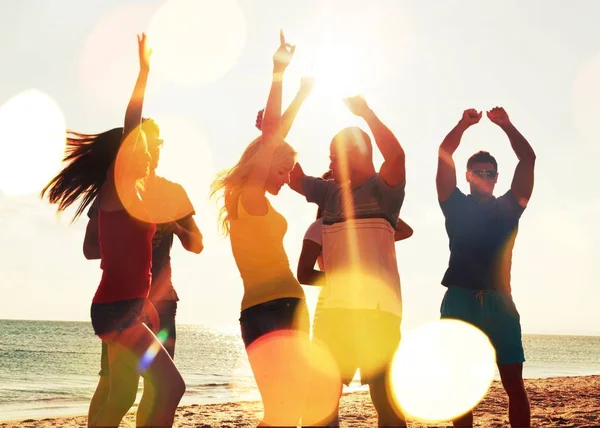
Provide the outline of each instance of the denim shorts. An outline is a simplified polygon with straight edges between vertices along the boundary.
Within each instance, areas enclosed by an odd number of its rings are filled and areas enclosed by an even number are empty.
[[[159,315],[160,323],[160,331],[166,333],[167,337],[163,345],[171,357],[174,358],[175,345],[176,339],[176,328],[175,321],[177,306],[177,300],[162,300],[153,302],[154,305]],[[100,376],[108,376],[110,371],[109,369],[108,352],[108,344],[102,340],[101,361],[101,369],[99,373]]]
[[[246,348],[262,336],[275,331],[289,329],[303,331],[308,334],[309,332],[309,319],[308,310],[304,299],[296,298],[280,298],[253,306],[246,309],[242,310],[240,318],[241,334]]]
[[[101,336],[110,333],[119,333],[131,326],[145,322],[144,309],[144,304],[146,299],[139,298],[106,303],[92,303],[90,312],[92,325],[96,335]]]
[[[519,364],[525,362],[521,333],[520,316],[513,301],[511,294],[503,292],[488,290],[476,290],[459,287],[449,287],[444,296],[441,306],[441,318],[461,320],[477,327],[488,337],[496,352],[496,359],[498,364]]]

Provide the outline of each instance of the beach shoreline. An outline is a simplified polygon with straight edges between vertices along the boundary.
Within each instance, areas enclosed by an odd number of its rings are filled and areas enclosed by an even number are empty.
[[[581,427],[593,427],[600,426],[600,374],[590,376],[560,377],[540,379],[526,379],[525,384],[530,397],[532,412],[532,426],[543,427],[558,426]],[[185,405],[178,408],[174,427],[227,427],[236,428],[256,426],[262,415],[262,404],[258,401],[241,401],[217,404],[197,404]],[[377,425],[376,415],[367,391],[354,391],[345,393],[342,399],[340,415],[342,427],[371,427]],[[499,427],[508,426],[507,397],[499,381],[494,381],[487,395],[474,410],[476,426],[487,427]],[[17,427],[47,428],[54,427],[86,427],[86,416],[80,415],[0,422],[0,428]],[[447,427],[452,425],[446,422],[424,424],[409,420],[409,427]],[[135,408],[123,420],[121,427],[135,427]]]

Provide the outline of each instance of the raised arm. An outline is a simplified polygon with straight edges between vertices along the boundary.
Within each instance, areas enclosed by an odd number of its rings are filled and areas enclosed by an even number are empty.
[[[442,202],[448,200],[457,185],[456,170],[454,161],[452,156],[460,144],[462,136],[469,127],[479,122],[482,116],[482,112],[478,112],[474,109],[469,109],[464,111],[462,117],[457,124],[448,134],[443,141],[439,148],[438,155],[438,165],[436,179],[436,185],[438,196],[438,200]]]
[[[314,78],[310,77],[303,77],[301,81],[301,86],[295,97],[281,117],[280,128],[278,134],[281,138],[285,139],[288,134],[300,108],[312,90],[315,82]],[[258,129],[262,131],[262,128],[264,109],[258,112],[255,125]]]
[[[142,117],[142,112],[147,80],[149,72],[149,61],[152,51],[147,46],[146,35],[143,33],[137,37],[138,41],[138,49],[140,69],[133,93],[126,110],[123,133],[124,139],[133,131],[140,128]]]
[[[384,162],[380,171],[380,176],[389,186],[394,187],[405,184],[406,179],[405,166],[405,153],[398,140],[388,127],[384,125],[369,107],[364,99],[360,96],[356,96],[345,99],[345,101],[350,110],[356,115],[364,119],[372,132],[377,146],[384,158]]]
[[[282,30],[280,33],[280,45],[273,57],[274,62],[271,87],[262,121],[262,130],[263,140],[273,136],[279,132],[281,121],[283,76],[285,71],[290,62],[296,47],[287,43]]]
[[[250,215],[266,215],[268,205],[264,193],[264,187],[271,168],[274,153],[277,147],[283,140],[277,135],[280,122],[282,87],[283,74],[292,57],[295,47],[286,43],[282,32],[280,38],[280,44],[273,58],[274,63],[272,84],[262,122],[262,136],[252,169],[241,193],[242,202],[245,209]]]
[[[532,194],[534,183],[534,169],[536,157],[535,153],[530,145],[523,135],[519,132],[511,122],[505,110],[501,107],[495,107],[486,113],[488,118],[502,129],[508,137],[513,150],[519,161],[516,167],[511,186],[511,190],[516,198],[520,206],[525,208]]]
[[[296,95],[282,116],[278,135],[285,140],[294,122],[300,108],[306,99],[310,94],[315,83],[315,79],[312,77],[303,77],[301,80],[300,88]]]

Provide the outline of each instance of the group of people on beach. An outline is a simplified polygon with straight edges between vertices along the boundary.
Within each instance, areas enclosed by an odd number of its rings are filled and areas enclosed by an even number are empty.
[[[314,85],[313,78],[303,78],[297,95],[282,115],[282,87],[285,73],[296,48],[286,42],[283,32],[273,59],[272,82],[265,109],[260,111],[255,123],[261,134],[247,146],[236,165],[216,177],[210,192],[221,199],[220,224],[228,236],[244,289],[240,317],[241,334],[264,406],[263,426],[339,426],[339,403],[343,388],[360,368],[361,384],[367,384],[380,426],[408,426],[390,386],[390,366],[401,339],[402,297],[394,242],[409,238],[414,232],[399,216],[406,192],[405,152],[395,136],[360,95],[344,100],[351,112],[365,121],[384,160],[379,170],[374,166],[371,136],[359,127],[347,127],[334,135],[329,146],[330,169],[320,177],[308,176],[296,161],[296,152],[285,140],[298,112]],[[88,426],[117,426],[135,401],[140,375],[145,381],[136,418],[137,426],[171,426],[186,385],[174,362],[176,335],[175,321],[178,297],[171,281],[170,250],[176,235],[185,249],[198,254],[203,250],[202,236],[194,220],[195,210],[183,187],[155,174],[163,144],[158,123],[143,116],[144,95],[150,68],[151,51],[143,34],[138,37],[140,69],[122,127],[91,135],[68,131],[65,166],[41,192],[61,211],[78,201],[76,217],[87,210],[88,222],[83,247],[86,259],[101,259],[102,277],[91,305],[92,327],[102,342],[100,380],[89,407]],[[495,349],[500,376],[509,398],[509,418],[512,426],[530,426],[530,409],[522,374],[524,358],[519,315],[511,296],[510,279],[511,257],[520,218],[533,191],[535,153],[501,106],[487,111],[487,118],[505,132],[518,160],[510,190],[497,199],[493,194],[498,175],[498,163],[488,152],[478,151],[467,161],[465,177],[471,188],[467,196],[458,189],[454,156],[464,132],[482,119],[483,113],[468,108],[439,146],[436,184],[450,245],[450,261],[441,283],[448,288],[441,304],[441,317],[466,321],[484,332]],[[306,230],[296,275],[291,271],[283,243],[288,222],[271,204],[266,194],[277,195],[285,184],[318,207],[316,221]],[[311,349],[311,343],[321,346],[335,363],[335,375],[327,377],[335,399],[320,403],[310,353],[290,359],[290,349]],[[305,294],[300,284],[321,287],[311,333]],[[473,426],[471,411],[454,420],[454,426]],[[270,339],[268,352],[253,352]],[[298,377],[306,384],[299,394]]]

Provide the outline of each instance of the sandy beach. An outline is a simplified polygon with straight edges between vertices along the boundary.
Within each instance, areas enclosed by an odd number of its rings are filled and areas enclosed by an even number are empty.
[[[538,427],[600,427],[600,375],[592,376],[539,379],[529,379],[525,381],[530,398],[532,410],[532,425]],[[203,427],[236,428],[256,426],[262,415],[262,406],[260,402],[240,402],[222,404],[182,406],[178,409],[174,427]],[[370,402],[368,392],[361,391],[345,394],[342,399],[341,412],[341,427],[373,427],[377,425],[375,412]],[[507,398],[499,382],[494,382],[489,392],[481,403],[475,409],[476,426],[487,427],[499,427],[508,426],[507,409]],[[86,416],[36,419],[0,423],[0,427],[34,427],[38,428],[61,427],[86,427]],[[132,411],[122,423],[120,427],[135,427],[135,415]],[[452,424],[445,423],[424,425],[410,420],[409,427],[446,427]]]

